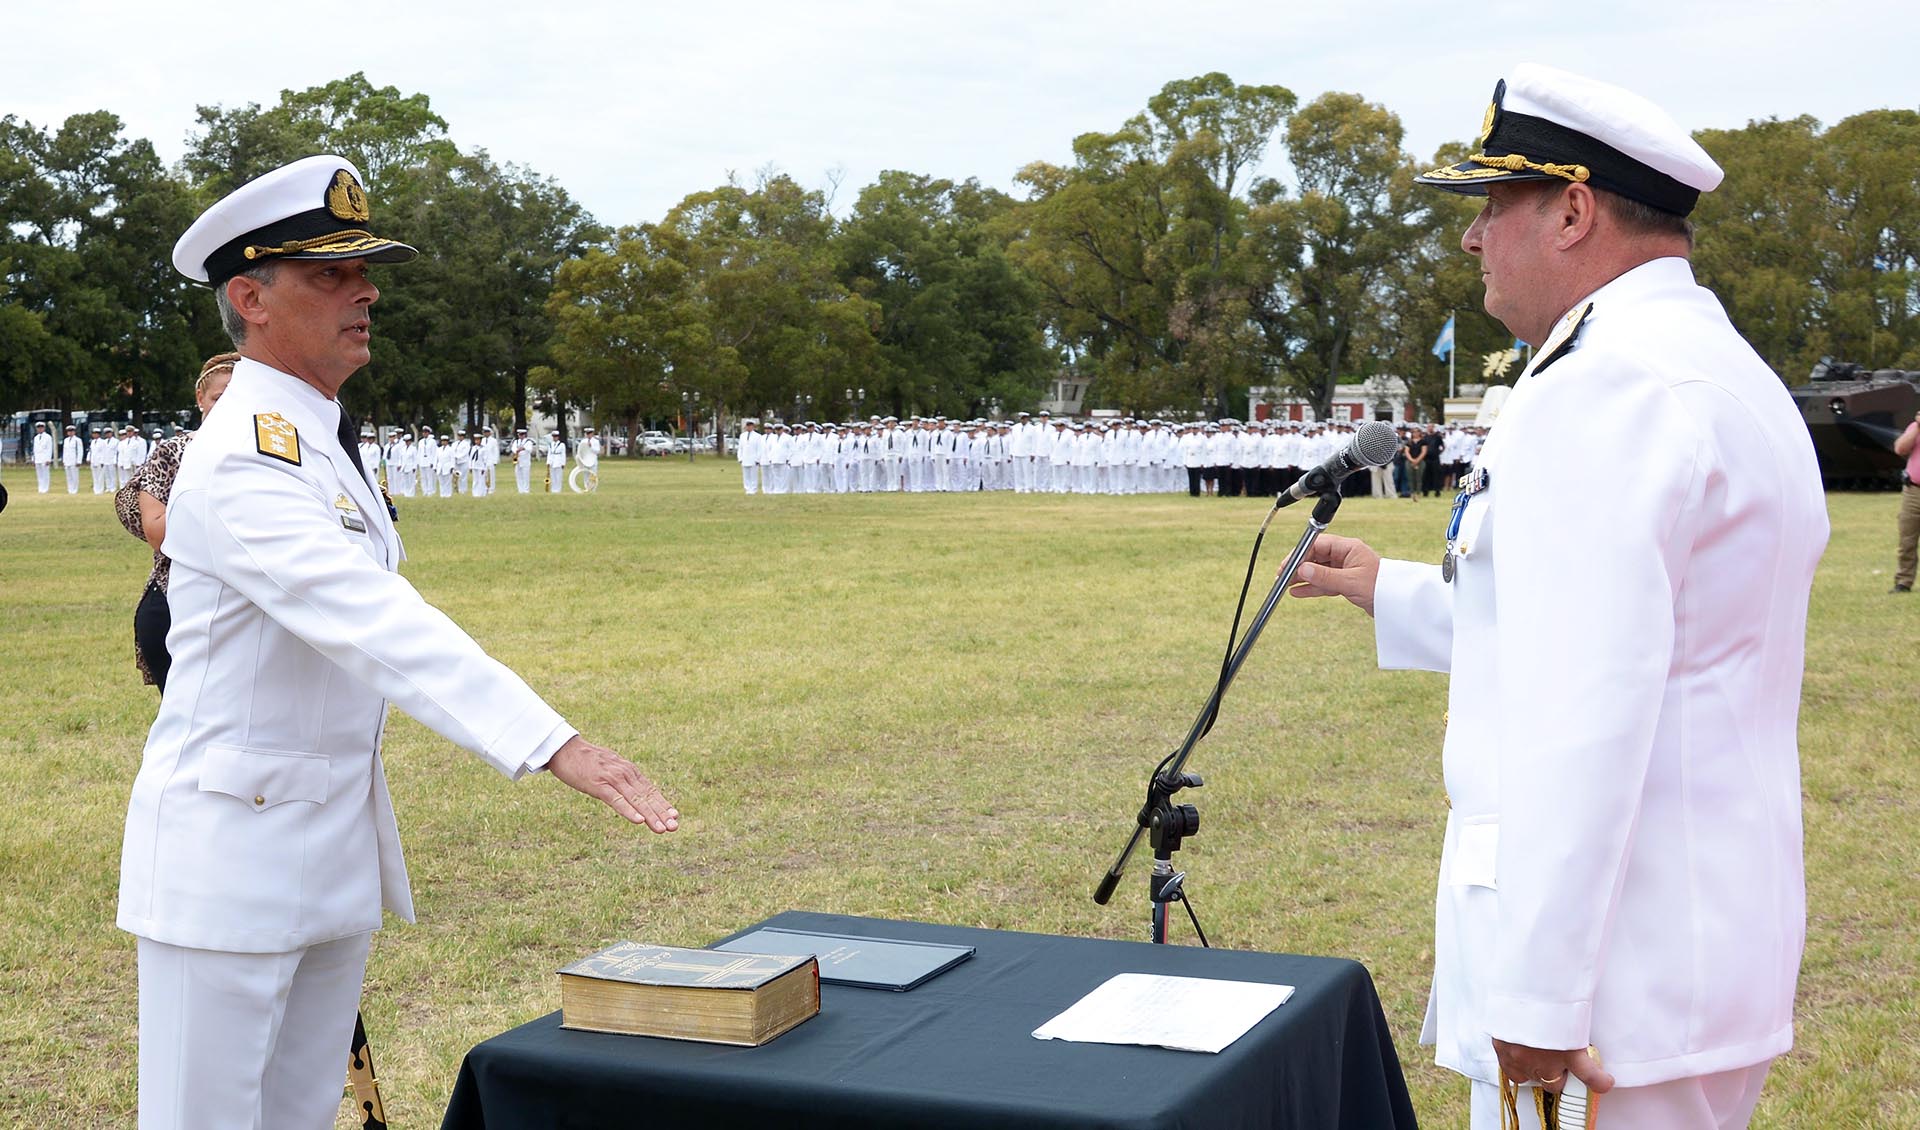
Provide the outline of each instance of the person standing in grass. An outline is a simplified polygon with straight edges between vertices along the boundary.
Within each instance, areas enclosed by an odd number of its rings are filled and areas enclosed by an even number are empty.
[[[1689,211],[1723,174],[1691,136],[1651,103],[1615,86],[1530,64],[1499,85],[1470,157],[1417,178],[1429,186],[1487,197],[1461,242],[1482,268],[1486,310],[1537,350],[1458,491],[1439,566],[1384,560],[1356,538],[1321,537],[1298,575],[1298,596],[1341,595],[1374,616],[1379,665],[1450,673],[1443,769],[1450,811],[1440,866],[1433,988],[1423,1040],[1437,1044],[1437,1062],[1470,1078],[1473,1128],[1537,1127],[1571,1074],[1598,1096],[1598,1125],[1606,1130],[1731,1130],[1748,1125],[1772,1060],[1789,1049],[1806,918],[1797,729],[1810,585],[1829,533],[1820,475],[1806,428],[1781,382],[1733,328],[1717,299],[1692,279]],[[1567,420],[1596,435],[1633,437],[1634,463],[1575,500],[1564,492]]]
[[[240,187],[204,212],[174,246],[175,269],[213,290],[221,320],[240,355],[221,403],[184,451],[165,512],[173,663],[130,799],[122,849],[117,925],[137,938],[141,1130],[321,1130],[333,1126],[372,933],[387,909],[410,921],[414,909],[380,751],[389,701],[513,779],[546,772],[659,834],[678,827],[678,812],[632,761],[586,740],[512,672],[491,657],[397,573],[402,547],[375,481],[359,460],[353,422],[336,399],[344,383],[371,359],[372,264],[409,261],[415,249],[369,232],[370,209],[356,169],[342,157],[301,159]]]
[[[1902,491],[1897,526],[1897,549],[1896,572],[1890,593],[1911,593],[1920,559],[1920,479],[1920,412],[1915,418],[1895,441],[1894,452],[1906,460],[1902,475]]]
[[[517,492],[522,495],[531,493],[531,468],[534,446],[526,428],[518,428],[510,450],[515,470],[515,480]]]
[[[51,480],[51,469],[56,457],[56,446],[45,421],[36,421],[34,426],[35,430],[32,438],[30,455],[35,471],[38,493],[49,493]]]
[[[166,644],[171,621],[167,598],[170,561],[162,549],[166,530],[166,507],[181,459],[194,433],[183,432],[156,445],[146,462],[115,492],[116,515],[130,534],[148,543],[153,549],[153,565],[134,617],[134,658],[144,682],[164,692],[170,660]],[[239,355],[229,352],[213,356],[205,362],[194,386],[195,401],[203,422],[223,394]]]

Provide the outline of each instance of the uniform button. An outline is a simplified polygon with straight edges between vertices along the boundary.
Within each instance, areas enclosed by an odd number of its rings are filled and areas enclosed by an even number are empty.
[[[257,806],[263,806],[265,803],[265,797],[257,794],[253,799],[253,803]]]

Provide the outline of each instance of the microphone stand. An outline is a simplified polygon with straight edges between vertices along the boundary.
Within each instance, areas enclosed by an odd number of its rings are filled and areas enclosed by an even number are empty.
[[[1200,775],[1183,771],[1186,761],[1214,721],[1225,692],[1251,650],[1316,538],[1329,526],[1342,500],[1337,482],[1320,495],[1303,531],[1257,614],[1231,653],[1211,694],[1180,748],[1149,780],[1147,797],[1128,841],[1099,884],[1093,896],[1095,903],[1106,906],[1143,834],[1149,834],[1155,860],[1149,880],[1152,943],[1165,944],[1169,903],[1179,901],[1185,907],[1203,946],[1209,945],[1185,890],[1186,873],[1173,871],[1172,857],[1186,839],[1199,833],[1199,812],[1193,804],[1173,804],[1173,797],[1183,789],[1205,784]]]

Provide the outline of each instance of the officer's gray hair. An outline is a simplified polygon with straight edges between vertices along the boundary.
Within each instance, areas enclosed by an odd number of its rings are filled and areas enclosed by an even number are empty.
[[[1694,228],[1688,219],[1610,190],[1595,188],[1594,193],[1602,208],[1627,234],[1634,236],[1678,236],[1685,239],[1689,251],[1694,243]],[[1544,211],[1558,202],[1566,185],[1553,182],[1538,182],[1546,187],[1536,196],[1536,207]]]
[[[1597,191],[1596,196],[1600,197],[1616,221],[1627,231],[1637,235],[1671,235],[1683,237],[1689,249],[1693,246],[1694,233],[1692,224],[1687,218],[1613,192]]]
[[[217,307],[223,328],[236,348],[243,344],[249,326],[233,307],[227,295],[226,283],[224,281],[213,288]],[[278,263],[268,262],[239,271],[236,277],[243,276],[265,285],[271,285],[278,271]]]

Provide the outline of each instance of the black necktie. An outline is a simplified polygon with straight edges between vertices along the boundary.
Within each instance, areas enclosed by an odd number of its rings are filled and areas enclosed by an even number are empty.
[[[336,434],[341,446],[350,459],[363,480],[369,483],[381,497],[385,504],[392,522],[398,523],[398,511],[385,489],[368,477],[358,446],[357,431],[354,422],[343,406],[340,406],[340,417]]]
[[[354,422],[343,406],[340,406],[340,415],[337,427],[337,437],[343,449],[350,459],[364,481],[367,477],[364,465],[358,449],[357,431]]]

